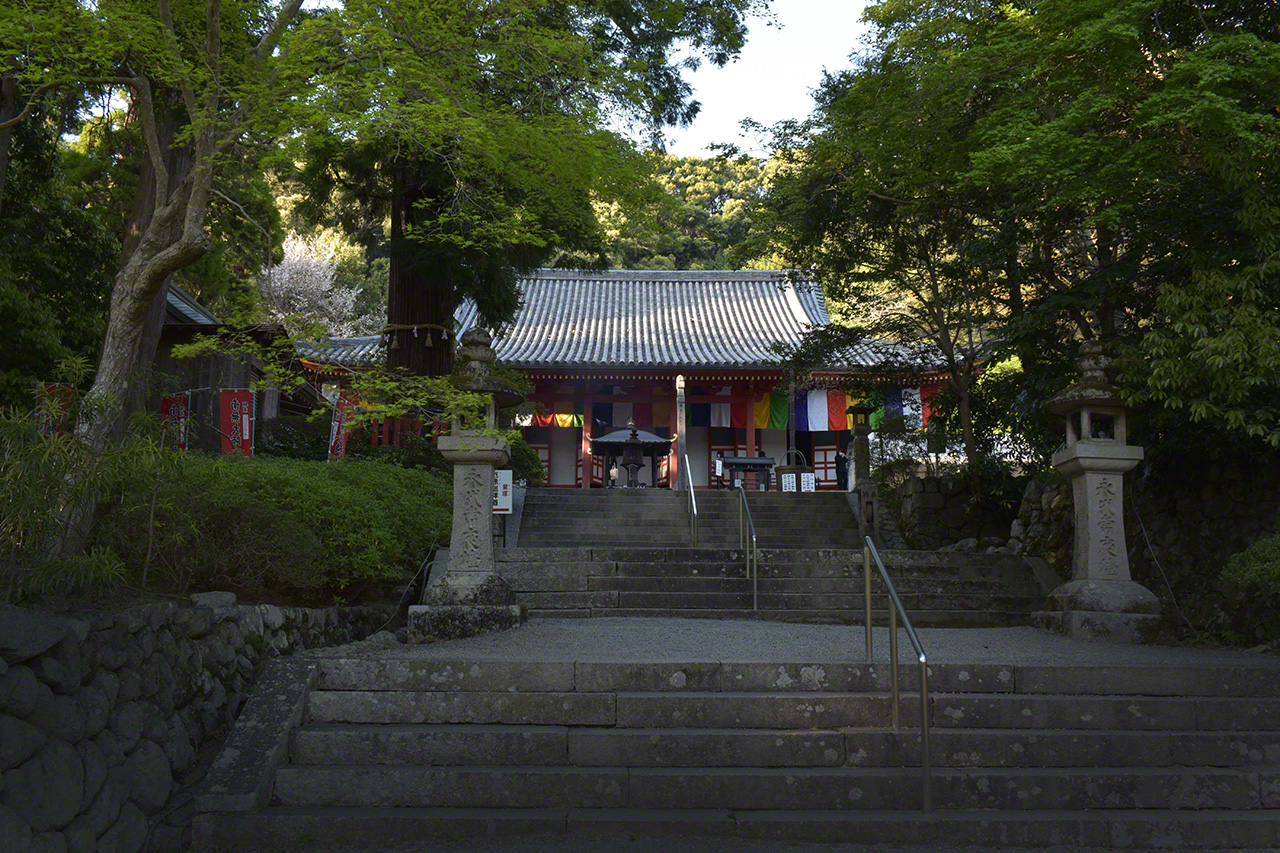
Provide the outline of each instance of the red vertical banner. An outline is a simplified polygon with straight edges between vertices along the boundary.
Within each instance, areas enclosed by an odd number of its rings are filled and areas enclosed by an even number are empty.
[[[238,452],[245,456],[253,456],[254,412],[253,392],[247,389],[225,390],[219,392],[219,410],[222,454],[225,455]]]
[[[164,396],[160,403],[162,442],[164,446],[177,450],[186,450],[188,446],[188,429],[190,414],[190,392],[184,392],[179,394]]]
[[[354,402],[342,393],[335,402],[331,426],[328,459],[341,458],[345,455],[347,442],[351,429],[351,419],[354,412]]]
[[[37,427],[42,437],[47,439],[57,434],[64,434],[68,429],[74,389],[72,385],[59,383],[38,383],[36,390],[37,398],[35,412]]]

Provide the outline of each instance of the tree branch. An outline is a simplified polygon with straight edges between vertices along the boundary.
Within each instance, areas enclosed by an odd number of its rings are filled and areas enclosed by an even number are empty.
[[[149,81],[144,75],[128,79],[127,84],[135,91],[135,97],[139,103],[139,117],[142,125],[144,142],[155,174],[155,201],[154,208],[158,211],[168,198],[170,177],[160,144],[155,115],[154,102]]]
[[[179,88],[184,104],[193,121],[197,113],[197,103],[190,78],[185,69],[185,64],[177,37],[170,4],[170,0],[159,0],[159,14],[163,27],[165,44],[171,53],[171,57],[175,64],[175,72],[179,78]]]
[[[250,52],[259,59],[264,59],[272,53],[278,43],[285,28],[293,21],[301,7],[303,0],[289,0],[281,8],[270,26],[259,42]]]
[[[0,131],[17,125],[26,120],[33,109],[36,102],[43,94],[54,89],[70,85],[121,85],[134,86],[134,78],[122,77],[104,77],[102,78],[72,79],[64,79],[52,81],[42,84],[33,91],[22,111],[11,118],[0,123]]]

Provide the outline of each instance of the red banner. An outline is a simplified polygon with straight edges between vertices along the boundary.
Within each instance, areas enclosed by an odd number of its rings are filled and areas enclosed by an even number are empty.
[[[354,413],[354,401],[350,399],[344,394],[340,394],[334,405],[329,445],[329,459],[344,457],[350,430],[351,419]]]
[[[160,403],[162,442],[164,446],[177,450],[186,450],[188,446],[188,429],[190,414],[190,392],[184,392],[179,394],[164,396]]]
[[[254,410],[252,390],[221,390],[219,394],[219,407],[222,455],[238,452],[246,456],[253,456]]]
[[[45,438],[49,438],[56,434],[65,434],[69,426],[71,405],[74,394],[73,385],[58,383],[39,383],[36,390],[37,396],[35,414],[38,431]]]

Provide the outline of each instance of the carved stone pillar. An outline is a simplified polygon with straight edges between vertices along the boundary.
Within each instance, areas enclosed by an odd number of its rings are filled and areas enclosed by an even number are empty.
[[[1035,614],[1036,624],[1068,635],[1121,642],[1141,642],[1158,622],[1159,601],[1151,591],[1131,579],[1124,526],[1124,474],[1134,468],[1144,456],[1142,447],[1127,445],[1127,414],[1123,403],[1104,377],[1105,360],[1096,341],[1083,343],[1078,361],[1083,377],[1050,401],[1045,409],[1066,419],[1066,445],[1053,455],[1053,465],[1072,481],[1075,517],[1072,579],[1050,593],[1049,611]]]
[[[495,469],[508,463],[510,445],[495,433],[497,404],[512,405],[521,398],[491,379],[488,368],[494,361],[490,335],[482,329],[472,329],[463,335],[457,358],[462,390],[490,394],[483,430],[454,420],[449,435],[440,437],[437,446],[444,458],[454,466],[453,513],[450,546],[445,557],[437,556],[437,566],[423,595],[423,604],[409,608],[408,632],[411,643],[460,637],[514,626],[523,620],[523,608],[515,604],[509,588],[496,571],[493,540],[493,504]]]

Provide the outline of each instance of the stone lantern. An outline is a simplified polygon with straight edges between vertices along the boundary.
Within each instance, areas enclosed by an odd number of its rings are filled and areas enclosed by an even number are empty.
[[[860,486],[870,480],[870,457],[869,436],[872,431],[870,416],[879,409],[865,399],[849,406],[845,413],[852,416],[853,452],[853,469],[855,486]]]
[[[639,437],[638,431],[633,420],[629,420],[628,425],[630,432],[629,438],[623,444],[622,465],[628,472],[627,488],[638,488],[638,470],[644,465],[644,458],[643,454],[644,446]]]
[[[510,459],[509,443],[496,434],[498,408],[516,405],[524,398],[490,376],[495,357],[489,332],[475,327],[462,336],[457,357],[458,388],[487,396],[483,424],[470,424],[454,419],[449,436],[441,436],[436,444],[445,460],[453,464],[454,480],[453,511],[450,549],[441,552],[420,606],[410,607],[408,632],[412,642],[463,636],[515,625],[522,619],[522,609],[513,603],[509,588],[496,571],[493,541],[493,502],[495,471]]]
[[[1066,444],[1051,457],[1055,468],[1071,479],[1074,499],[1075,525],[1072,578],[1050,594],[1049,611],[1036,614],[1037,624],[1069,635],[1122,642],[1140,642],[1158,620],[1159,603],[1154,593],[1131,579],[1124,526],[1123,477],[1143,459],[1143,448],[1127,444],[1127,408],[1105,376],[1107,362],[1096,340],[1083,343],[1077,361],[1082,377],[1047,403],[1045,411],[1066,420]]]

